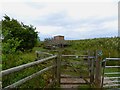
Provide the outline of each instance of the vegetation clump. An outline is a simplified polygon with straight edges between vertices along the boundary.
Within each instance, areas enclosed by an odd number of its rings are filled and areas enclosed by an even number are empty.
[[[12,20],[9,16],[5,15],[3,20],[2,21],[2,34],[3,38],[2,43],[3,49],[2,49],[3,51],[2,52],[6,54],[11,53],[13,53],[19,50],[19,51],[23,51],[30,50],[36,45],[38,37],[37,32],[35,32],[36,27],[35,29],[32,25],[26,25],[17,21],[18,20],[13,19]]]

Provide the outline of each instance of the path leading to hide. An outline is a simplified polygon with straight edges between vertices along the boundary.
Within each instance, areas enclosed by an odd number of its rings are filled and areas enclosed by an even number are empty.
[[[85,80],[84,80],[81,78],[61,78],[61,88],[78,88],[81,84],[84,85],[81,83],[86,83]],[[71,76],[69,75],[63,75],[63,74],[60,76]]]

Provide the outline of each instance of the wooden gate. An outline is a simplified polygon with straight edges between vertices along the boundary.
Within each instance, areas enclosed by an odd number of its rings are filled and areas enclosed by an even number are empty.
[[[120,69],[119,71],[120,67],[120,58],[105,58],[103,61],[103,68],[102,79],[102,83],[101,87],[108,88],[120,88]],[[110,66],[109,63],[109,62],[111,62]]]
[[[76,87],[80,87],[80,88],[85,86],[86,84],[88,88],[89,87],[93,86],[94,82],[95,72],[94,68],[95,70],[95,63],[96,57],[94,52],[86,51],[84,55],[62,55],[61,62],[62,60],[61,73],[61,80],[60,78],[61,82],[60,80],[61,87],[65,88],[67,87],[71,88],[69,87],[73,88]]]

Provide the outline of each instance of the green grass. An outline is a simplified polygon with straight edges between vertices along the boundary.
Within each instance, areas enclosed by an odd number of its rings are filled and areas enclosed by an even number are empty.
[[[117,68],[106,68],[105,71],[105,73],[110,73],[119,72],[119,69]],[[115,77],[116,77],[120,76],[120,74],[114,74],[108,75],[108,74],[104,76]]]
[[[105,58],[110,56],[111,57],[119,57],[119,53],[118,55],[119,51],[119,48],[120,50],[118,43],[120,39],[120,38],[116,37],[112,38],[102,38],[92,39],[78,40],[74,40],[70,41],[71,46],[66,49],[68,49],[72,51],[75,50],[76,50],[78,51],[74,53],[77,54],[82,54],[86,53],[82,51],[89,50],[93,51],[98,50],[102,50],[103,52],[102,58]]]
[[[86,61],[85,63],[83,59],[80,59],[73,57],[74,58],[70,57],[66,57],[68,58],[62,58],[63,61],[68,63],[70,65],[72,64],[72,66],[67,66],[66,65],[61,67],[62,73],[64,74],[68,74],[74,76],[88,76],[89,75],[88,72],[88,67],[86,63],[85,65]],[[75,63],[72,63],[73,61]],[[76,65],[76,63],[77,63],[77,64]],[[78,65],[78,63],[79,63],[79,64]],[[67,70],[67,71],[66,72],[66,70]]]
[[[90,88],[90,86],[88,85],[80,85],[78,88],[78,90],[82,90],[81,89],[85,90],[89,90]]]
[[[111,72],[118,72],[120,70],[117,68],[105,68],[105,71],[106,73]]]
[[[36,61],[37,59],[36,55],[35,50],[39,48],[37,48],[35,47],[32,52],[28,52],[20,53],[15,54],[3,55],[2,60],[2,65],[0,64],[1,65],[3,70],[4,70],[14,67],[25,64],[31,62]],[[2,77],[2,81],[3,87],[4,87],[13,83],[14,83],[19,80],[33,74],[33,73],[37,72],[46,67],[52,65],[52,60],[50,61],[48,61],[45,63],[33,66],[29,68],[22,70],[18,72],[13,73],[6,76]],[[47,78],[51,77],[52,73],[51,75],[51,71],[49,71],[49,72],[39,76],[27,82],[20,86],[18,87],[25,88],[29,88],[27,87],[32,88],[33,86],[33,88],[37,87],[35,88],[43,87],[45,86],[47,81],[50,80]],[[39,49],[40,51],[41,49],[41,48]],[[45,76],[46,74],[47,76],[47,77]]]
[[[47,50],[42,47],[35,47],[34,46],[33,51],[37,51],[35,50],[40,51],[45,51]]]
[[[28,53],[14,54],[15,55],[11,54],[7,55],[3,55],[2,60],[2,64],[3,64],[2,68],[3,70],[14,67],[20,65],[25,64],[30,62],[35,61],[36,57],[36,56],[35,52],[30,52]]]

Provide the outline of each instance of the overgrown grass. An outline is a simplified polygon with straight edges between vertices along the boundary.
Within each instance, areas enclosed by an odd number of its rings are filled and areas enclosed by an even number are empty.
[[[118,43],[120,39],[120,38],[116,37],[112,38],[98,38],[96,39],[97,38],[93,39],[77,40],[74,40],[70,41],[71,45],[72,46],[68,47],[68,49],[74,51],[72,50],[77,50],[76,54],[77,52],[78,54],[82,51],[84,51],[91,50],[89,51],[102,50],[103,52],[102,58],[103,56],[103,58],[110,57],[119,57],[119,53],[118,55],[120,48],[118,44]]]
[[[2,63],[3,67],[2,68],[3,70],[6,69],[14,67],[20,65],[25,64],[30,62],[35,61],[36,57],[36,56],[35,52],[26,52],[28,53],[23,53],[13,54],[3,55],[2,58]]]
[[[37,60],[37,59],[36,55],[35,50],[37,50],[38,48],[35,47],[32,52],[25,52],[23,53],[19,52],[15,54],[3,55],[2,60],[2,69],[4,70],[14,67],[25,64],[32,62]],[[16,81],[21,80],[21,79],[33,74],[33,73],[37,72],[46,67],[52,65],[52,61],[48,61],[48,62],[42,64],[36,65],[32,67],[30,67],[26,69],[22,70],[18,72],[13,73],[2,77],[2,83],[3,85],[1,86],[6,87],[8,85],[9,85],[16,82]],[[47,83],[52,74],[51,75],[51,71],[49,71],[49,72],[39,76],[35,78],[20,86],[18,87],[23,88],[35,88],[44,87]],[[39,49],[40,51],[41,49],[41,48]]]
[[[35,50],[40,51],[45,51],[47,50],[42,47],[35,47],[34,46],[33,51],[37,51]]]

